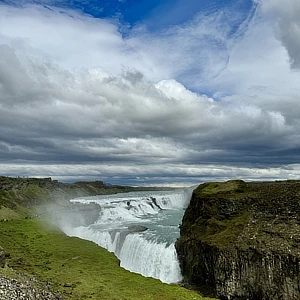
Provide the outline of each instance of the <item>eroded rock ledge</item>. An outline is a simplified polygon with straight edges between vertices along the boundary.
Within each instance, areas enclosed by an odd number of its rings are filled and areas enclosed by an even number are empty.
[[[221,299],[265,299],[280,300],[300,299],[300,182],[296,181],[253,183],[246,183],[242,181],[229,181],[225,183],[204,183],[194,190],[190,204],[185,213],[181,228],[181,235],[176,244],[178,254],[185,282],[186,283]]]

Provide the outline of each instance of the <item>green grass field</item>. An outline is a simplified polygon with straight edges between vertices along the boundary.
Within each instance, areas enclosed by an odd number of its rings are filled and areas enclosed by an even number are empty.
[[[0,244],[10,256],[7,260],[7,264],[16,271],[33,275],[40,281],[46,283],[51,283],[51,287],[53,291],[57,291],[63,295],[65,299],[107,299],[111,300],[116,299],[186,299],[190,300],[195,299],[205,299],[195,292],[183,288],[176,285],[171,285],[163,284],[158,280],[150,278],[146,278],[140,275],[132,273],[119,267],[118,259],[111,253],[91,242],[72,237],[68,237],[57,229],[48,225],[42,219],[24,219],[22,220],[13,220],[0,223]]]

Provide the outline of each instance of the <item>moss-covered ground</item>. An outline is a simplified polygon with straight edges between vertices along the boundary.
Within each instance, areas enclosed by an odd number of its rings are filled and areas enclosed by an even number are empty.
[[[279,252],[297,255],[298,248],[292,245],[296,245],[299,238],[300,181],[255,182],[244,182],[240,180],[233,180],[225,182],[210,182],[199,185],[194,191],[191,202],[185,213],[181,229],[181,235],[180,242],[187,240],[189,241],[193,240],[195,245],[199,241],[222,250],[231,247],[237,247],[240,249],[254,248],[261,251],[271,251],[276,248]]]
[[[111,253],[91,242],[67,236],[41,219],[32,218],[6,221],[0,223],[0,244],[9,255],[7,262],[8,266],[17,272],[35,276],[38,280],[46,284],[50,284],[52,290],[60,293],[66,299],[135,299],[205,299],[195,292],[183,288],[176,285],[163,284],[158,280],[141,276],[120,268],[117,258]],[[9,273],[9,270],[1,270],[0,274],[4,272]]]

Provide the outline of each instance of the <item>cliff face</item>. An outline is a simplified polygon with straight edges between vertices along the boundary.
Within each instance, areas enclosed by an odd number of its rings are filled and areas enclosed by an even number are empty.
[[[194,190],[190,204],[185,213],[181,228],[181,235],[176,244],[183,275],[186,283],[221,299],[280,299],[285,300],[300,299],[300,182],[284,182],[246,183],[242,181],[229,181],[225,183],[204,183]]]

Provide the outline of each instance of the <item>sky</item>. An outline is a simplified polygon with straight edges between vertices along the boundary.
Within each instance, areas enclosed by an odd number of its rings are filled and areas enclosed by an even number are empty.
[[[67,182],[82,180],[102,180],[107,183],[126,185],[157,185],[186,186],[208,181],[221,181],[233,179],[254,180],[300,179],[300,0],[112,0],[0,0],[0,176],[50,177]]]

